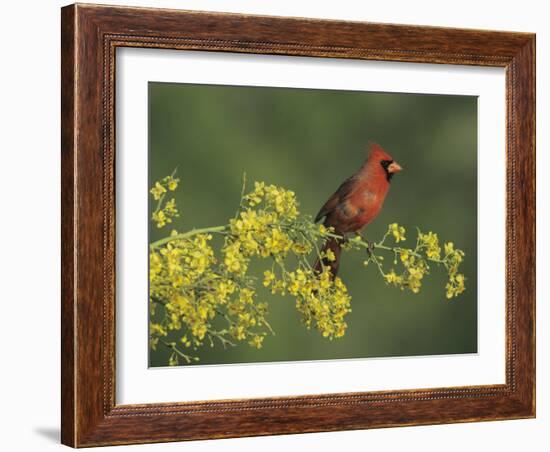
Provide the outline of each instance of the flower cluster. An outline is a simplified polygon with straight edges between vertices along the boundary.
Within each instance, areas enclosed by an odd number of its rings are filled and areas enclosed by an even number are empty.
[[[331,231],[326,228],[315,226],[309,217],[300,218],[299,206],[293,191],[256,181],[254,190],[243,197],[244,202],[239,213],[229,224],[229,231],[222,249],[225,264],[229,272],[241,275],[246,273],[251,257],[269,258],[273,261],[272,270],[265,271],[264,286],[269,287],[272,293],[289,294],[296,298],[296,307],[301,314],[304,322],[308,327],[315,326],[324,337],[340,337],[344,335],[346,327],[344,317],[349,312],[350,299],[345,286],[339,278],[333,280],[327,267],[320,276],[311,269],[307,257],[316,246],[319,239],[325,239]],[[298,264],[294,271],[287,271],[284,262],[290,254]],[[320,257],[332,258],[329,254]]]
[[[397,224],[397,223],[393,223],[389,225],[388,230],[393,236],[395,240],[396,243],[406,240],[405,233],[406,231],[404,227]]]
[[[312,248],[307,242],[297,241],[286,231],[295,230],[294,224],[299,214],[297,201],[293,192],[271,185],[266,186],[263,182],[256,182],[254,191],[242,197],[241,209],[236,217],[229,222],[229,233],[226,237],[222,252],[224,256],[224,263],[229,271],[239,275],[246,273],[250,259],[255,256],[263,258],[271,257],[281,263],[289,252],[306,255]]]
[[[453,298],[465,291],[465,279],[464,275],[458,272],[460,263],[463,261],[464,253],[461,249],[455,249],[453,242],[449,242],[444,245],[445,261],[445,265],[449,273],[449,280],[446,286],[446,294],[447,298]]]
[[[238,218],[230,220],[230,228],[231,234],[224,247],[227,265],[235,272],[246,272],[248,259],[253,256],[266,257],[273,256],[279,259],[283,259],[292,247],[292,239],[283,231],[281,220],[285,219],[273,212],[265,210],[252,210],[248,208],[239,214]]]
[[[424,250],[427,257],[432,260],[440,260],[441,250],[439,243],[439,239],[437,235],[431,231],[426,234],[418,231],[418,241],[417,250]]]
[[[441,256],[442,251],[437,234],[431,231],[426,234],[417,229],[417,239],[415,248],[405,248],[400,246],[390,247],[384,244],[387,238],[392,236],[396,244],[405,240],[405,228],[395,223],[389,225],[386,233],[380,242],[371,245],[374,251],[388,251],[394,254],[394,265],[400,264],[402,268],[399,273],[393,268],[386,273],[383,268],[383,257],[372,252],[364,265],[368,265],[371,261],[375,263],[386,282],[402,289],[410,289],[414,294],[420,291],[423,278],[430,272],[430,263],[444,266],[448,273],[448,282],[446,286],[446,298],[452,298],[457,296],[465,290],[465,276],[458,271],[464,256],[464,251],[455,248],[452,242],[444,243],[444,257]]]
[[[156,209],[152,212],[152,220],[158,228],[163,228],[166,224],[171,223],[173,218],[179,216],[179,213],[177,209],[175,199],[173,198],[164,203],[165,197],[169,191],[174,191],[178,188],[179,180],[173,174],[164,178],[160,181],[157,181],[150,192],[157,203]]]
[[[424,259],[412,254],[409,250],[403,249],[405,250],[396,251],[403,266],[403,272],[399,275],[396,274],[394,269],[385,275],[386,282],[390,283],[403,289],[407,288],[414,293],[419,293],[422,283],[422,279],[428,272],[429,267]]]
[[[155,349],[160,340],[172,349],[172,363],[177,365],[182,357],[186,363],[196,359],[180,350],[181,346],[195,350],[207,343],[213,347],[216,342],[225,347],[234,345],[239,341],[247,341],[259,348],[269,327],[265,318],[267,311],[267,304],[256,301],[256,293],[249,278],[235,278],[228,272],[223,263],[218,262],[211,244],[212,235],[199,233],[186,238],[174,232],[173,240],[160,247],[151,249],[150,256],[150,294],[151,316],[155,320],[150,323],[150,346]],[[179,343],[164,341],[171,331],[181,335]]]
[[[279,215],[285,217],[290,220],[297,218],[299,214],[297,200],[293,191],[287,190],[271,185],[267,185],[263,182],[255,182],[253,191],[246,195],[244,197],[245,202],[251,207],[257,206],[263,203],[266,209],[274,211]]]
[[[315,326],[323,336],[330,339],[343,337],[348,326],[344,319],[351,310],[350,305],[351,299],[346,287],[339,277],[333,278],[328,267],[323,267],[323,271],[319,274],[310,269],[299,268],[295,271],[288,272],[283,269],[278,278],[274,271],[265,271],[264,276],[264,286],[271,288],[271,292],[283,294],[288,293],[296,298],[296,308],[302,315],[303,321],[308,329]]]
[[[160,342],[171,350],[169,364],[189,363],[199,359],[192,353],[205,344],[212,346],[218,343],[224,347],[235,345],[238,341],[245,341],[257,348],[261,347],[265,336],[271,329],[265,318],[268,304],[257,301],[253,281],[242,272],[235,274],[234,267],[227,258],[221,261],[216,256],[211,244],[214,232],[226,234],[225,228],[212,228],[212,233],[192,231],[182,234],[172,231],[170,236],[150,245],[150,309],[151,319],[149,333],[151,349],[155,349]],[[158,204],[152,218],[158,228],[165,226],[174,215],[175,203],[173,199],[163,203],[166,192],[176,190],[178,180],[170,176],[155,184],[150,193]],[[166,217],[169,221],[160,221]]]

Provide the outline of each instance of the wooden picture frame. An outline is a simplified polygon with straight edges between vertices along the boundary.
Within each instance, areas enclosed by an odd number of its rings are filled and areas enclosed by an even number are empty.
[[[201,439],[476,421],[528,418],[535,416],[535,38],[533,34],[304,19],[86,5],[76,4],[62,8],[62,381],[62,443],[77,447]],[[119,47],[138,47],[429,63],[503,67],[506,71],[506,384],[498,385],[316,395],[310,396],[133,405],[115,404],[115,104],[115,50]]]

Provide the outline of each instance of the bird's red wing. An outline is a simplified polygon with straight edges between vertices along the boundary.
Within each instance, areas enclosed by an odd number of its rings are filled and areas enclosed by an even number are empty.
[[[356,179],[355,175],[345,180],[339,187],[336,191],[327,201],[321,208],[315,218],[315,222],[319,221],[326,216],[332,211],[341,203],[350,196],[354,189],[356,185]]]

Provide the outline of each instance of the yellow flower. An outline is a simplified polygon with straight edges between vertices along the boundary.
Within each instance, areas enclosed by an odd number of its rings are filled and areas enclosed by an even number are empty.
[[[261,203],[263,199],[264,193],[265,183],[263,182],[255,182],[255,187],[254,191],[245,196],[245,200],[247,200],[250,207],[251,206],[252,207],[257,205]]]
[[[235,286],[233,282],[230,280],[221,279],[216,286],[216,295],[218,300],[221,304],[225,303],[228,296],[234,292]]]
[[[294,253],[298,255],[305,255],[310,253],[312,248],[311,249],[311,245],[303,243],[294,243],[292,247],[293,254]]]
[[[238,340],[243,340],[246,338],[246,334],[245,327],[241,325],[239,325],[233,327],[231,332],[234,338]]]
[[[259,335],[256,335],[252,337],[252,338],[249,342],[250,345],[258,349],[260,349],[261,348],[263,343],[264,337]]]
[[[441,249],[439,245],[439,240],[437,234],[430,232],[426,234],[420,233],[419,236],[420,245],[426,249],[426,256],[430,259],[440,259]]]
[[[172,176],[168,176],[165,180],[166,185],[167,187],[170,191],[174,191],[177,189],[179,181],[179,179]]]
[[[406,240],[405,235],[406,230],[403,226],[399,226],[397,223],[393,223],[389,225],[389,231],[393,236],[394,238],[396,243]]]
[[[153,213],[152,218],[153,220],[156,224],[157,228],[161,228],[166,225],[166,224],[168,220],[163,210],[159,210],[159,211]]]
[[[150,322],[149,331],[149,342],[152,349],[155,350],[160,340],[160,337],[165,337],[168,333],[165,327],[158,323]]]
[[[203,339],[207,331],[207,327],[206,324],[202,323],[195,323],[191,326],[191,330],[194,336],[196,336],[199,340]]]
[[[158,275],[162,272],[163,266],[162,258],[159,254],[155,252],[151,252],[150,254],[149,267],[150,277],[152,280]]]
[[[276,280],[276,278],[275,274],[271,271],[268,270],[264,272],[264,278],[263,283],[264,287],[268,287],[272,282]]]
[[[325,254],[325,258],[330,262],[334,262],[336,259],[336,257],[334,253],[331,249],[327,249],[324,254]]]
[[[271,230],[271,234],[267,238],[265,242],[265,248],[267,252],[274,255],[281,254],[286,254],[291,247],[292,243],[287,235],[279,229],[275,228]]]
[[[242,288],[239,293],[239,302],[245,304],[253,304],[254,302],[254,297],[255,293],[252,289],[248,288]]]
[[[449,281],[446,286],[447,292],[446,290],[446,295],[448,299],[455,297],[464,292],[465,288],[465,278],[463,274],[458,274],[450,276]]]
[[[150,192],[155,200],[159,200],[164,193],[166,193],[166,191],[165,187],[158,182],[156,182],[154,187],[150,190]]]
[[[393,269],[388,273],[384,275],[384,276],[387,282],[391,284],[396,284],[400,282],[401,278],[397,275]]]
[[[248,261],[242,253],[240,249],[240,243],[237,241],[227,244],[222,250],[225,255],[224,259],[224,263],[228,270],[233,273],[243,274],[246,272],[248,265]]]
[[[178,213],[176,205],[175,199],[171,198],[166,204],[163,210],[167,216],[177,216]]]

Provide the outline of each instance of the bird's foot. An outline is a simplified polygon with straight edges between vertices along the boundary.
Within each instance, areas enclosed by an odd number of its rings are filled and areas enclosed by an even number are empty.
[[[365,243],[366,241],[367,246],[366,250],[368,255],[370,256],[373,254],[374,250],[374,242],[364,239]]]

